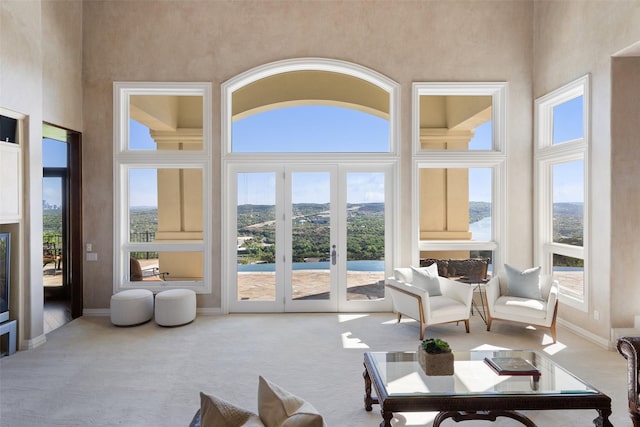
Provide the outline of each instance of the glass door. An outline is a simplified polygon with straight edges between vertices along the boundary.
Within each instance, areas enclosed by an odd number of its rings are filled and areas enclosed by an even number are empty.
[[[282,311],[283,303],[283,291],[277,287],[278,279],[282,274],[282,263],[276,263],[277,249],[281,246],[276,236],[281,234],[281,221],[277,221],[280,208],[276,203],[279,193],[277,182],[278,173],[274,170],[250,172],[237,172],[234,179],[236,200],[235,221],[229,222],[237,226],[230,233],[235,236],[234,246],[236,251],[235,266],[236,275],[230,288],[230,307],[232,311]]]
[[[295,166],[251,168],[252,172],[239,169],[232,171],[231,181],[234,185],[235,208],[228,210],[234,226],[229,235],[229,250],[237,252],[230,267],[236,274],[230,281],[230,312],[323,312],[381,310],[390,308],[384,292],[385,264],[389,235],[386,231],[389,221],[387,200],[389,189],[387,184],[389,172],[385,167],[362,169],[330,165]]]
[[[65,216],[66,194],[66,180],[64,175],[60,176],[59,171],[45,171],[43,178],[43,198],[42,202],[43,212],[43,282],[45,289],[52,291],[61,291],[66,284],[64,269],[65,262],[64,251],[66,244],[66,220]]]
[[[387,196],[386,174],[384,170],[368,171],[351,171],[346,172],[342,175],[345,202],[342,208],[344,239],[345,247],[341,251],[346,254],[342,277],[345,285],[340,287],[345,291],[341,298],[340,311],[360,311],[373,309],[376,305],[380,306],[384,301],[385,295],[384,287],[387,231]]]
[[[285,207],[289,218],[285,232],[287,248],[285,274],[285,311],[337,311],[337,280],[339,251],[336,231],[337,213],[336,168],[323,166],[314,171],[306,167],[305,171],[289,170],[285,175],[289,181],[285,186],[287,190]]]

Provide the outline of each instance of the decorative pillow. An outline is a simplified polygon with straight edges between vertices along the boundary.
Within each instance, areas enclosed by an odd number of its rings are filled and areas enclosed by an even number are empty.
[[[266,427],[323,427],[324,423],[323,418],[311,404],[279,387],[260,376],[259,378],[258,405],[259,414],[262,421]]]
[[[407,268],[395,268],[394,271],[394,278],[399,281],[407,283],[411,283],[413,279],[411,273],[411,269]]]
[[[265,427],[258,415],[216,397],[200,392],[201,403],[200,414],[200,427]]]
[[[438,276],[438,265],[435,263],[427,267],[421,268],[416,268],[411,266],[413,273],[413,280],[412,284],[426,290],[429,294],[429,296],[441,296],[442,294],[440,287],[440,284]]]
[[[539,279],[541,268],[540,266],[521,271],[507,264],[504,265],[507,279],[507,294],[510,296],[531,299],[542,300],[542,298],[539,283]]]

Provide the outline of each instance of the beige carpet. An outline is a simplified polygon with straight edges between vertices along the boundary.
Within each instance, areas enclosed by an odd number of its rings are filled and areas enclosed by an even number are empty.
[[[379,425],[381,418],[377,404],[372,412],[365,412],[363,404],[362,358],[365,351],[414,350],[418,343],[418,326],[412,321],[398,325],[392,313],[370,315],[306,314],[261,314],[217,316],[200,316],[191,324],[176,328],[162,328],[153,323],[129,328],[118,328],[111,325],[108,318],[79,318],[47,335],[47,343],[39,348],[0,359],[0,425],[6,427],[75,426],[187,426],[199,404],[198,391],[205,391],[255,411],[259,375],[308,400],[322,413],[330,427],[367,427]],[[555,360],[614,399],[612,423],[617,426],[630,426],[626,403],[626,367],[624,359],[617,352],[604,350],[560,328],[558,345],[548,345],[545,332],[497,322],[489,333],[478,316],[472,316],[471,334],[464,333],[464,326],[452,324],[431,327],[426,335],[446,338],[454,349],[472,349],[484,345],[545,351]],[[594,410],[525,412],[538,426],[589,426],[597,414]],[[393,426],[430,426],[435,413],[397,414]],[[461,424],[448,419],[442,426],[502,426],[521,425],[509,419],[499,418],[498,422],[467,421]]]

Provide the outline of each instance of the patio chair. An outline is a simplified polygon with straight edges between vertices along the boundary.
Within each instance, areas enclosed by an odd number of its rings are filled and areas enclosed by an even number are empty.
[[[130,281],[157,280],[162,280],[164,281],[169,273],[167,272],[159,272],[159,268],[155,267],[148,269],[142,270],[140,263],[136,258],[130,257]]]

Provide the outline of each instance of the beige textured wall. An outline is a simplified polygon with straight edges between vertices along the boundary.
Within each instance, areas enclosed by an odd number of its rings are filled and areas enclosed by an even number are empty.
[[[113,139],[112,88],[113,81],[203,81],[213,83],[213,142],[216,147],[213,165],[219,165],[220,123],[220,84],[246,70],[272,61],[300,57],[326,57],[348,61],[374,69],[401,84],[401,178],[400,259],[407,264],[411,261],[411,83],[419,81],[509,81],[509,137],[510,149],[509,182],[519,182],[518,187],[509,185],[509,206],[520,213],[509,217],[510,241],[510,263],[525,266],[532,261],[531,150],[532,3],[508,1],[483,2],[473,1],[440,2],[414,1],[393,2],[323,1],[237,2],[217,1],[143,2],[93,0],[84,4],[83,17],[84,39],[84,240],[93,242],[99,254],[99,261],[85,264],[85,309],[107,308],[112,291],[113,251],[113,228],[112,143]],[[198,307],[220,307],[220,212],[221,176],[214,172],[213,193],[214,204],[213,294],[198,296]]]
[[[618,183],[634,184],[638,182],[639,173],[635,170],[619,170],[611,166],[611,56],[640,40],[640,2],[635,0],[599,1],[534,1],[534,74],[533,96],[539,97],[587,73],[591,73],[591,148],[590,152],[591,228],[591,289],[589,313],[582,312],[561,304],[560,317],[599,336],[608,338],[610,327],[633,327],[633,322],[616,302],[623,296],[637,294],[638,276],[628,267],[637,263],[636,253],[624,251],[629,247],[618,240],[618,235],[611,235],[612,224],[620,215],[614,211],[620,208],[613,205],[614,213],[611,213],[611,188],[618,189]],[[632,151],[638,147],[629,147],[630,140],[620,141],[620,153]],[[616,260],[623,268],[612,269],[612,259]],[[600,311],[600,320],[594,320],[593,310]],[[620,219],[638,221],[623,214]]]
[[[83,107],[82,102],[82,1],[42,1],[42,30],[43,50],[42,54],[43,104],[43,120],[61,127],[82,132]]]
[[[19,349],[35,345],[43,340],[42,238],[42,146],[42,122],[46,121],[78,130],[82,128],[81,42],[81,1],[50,2],[9,0],[1,0],[0,5],[0,106],[26,116],[25,136],[22,141],[24,173],[23,188],[24,206],[21,226],[10,226],[21,241],[16,247],[22,247],[20,268],[12,270],[19,276],[22,288],[19,304],[19,313],[12,313],[19,319]]]
[[[611,205],[612,231],[611,239],[613,243],[611,255],[611,287],[612,327],[631,327],[634,322],[634,315],[640,315],[640,265],[637,261],[637,256],[640,252],[640,174],[638,166],[640,162],[639,136],[640,131],[640,57],[613,58],[612,75],[611,147],[612,155],[612,170],[611,185],[616,191],[612,193]]]

